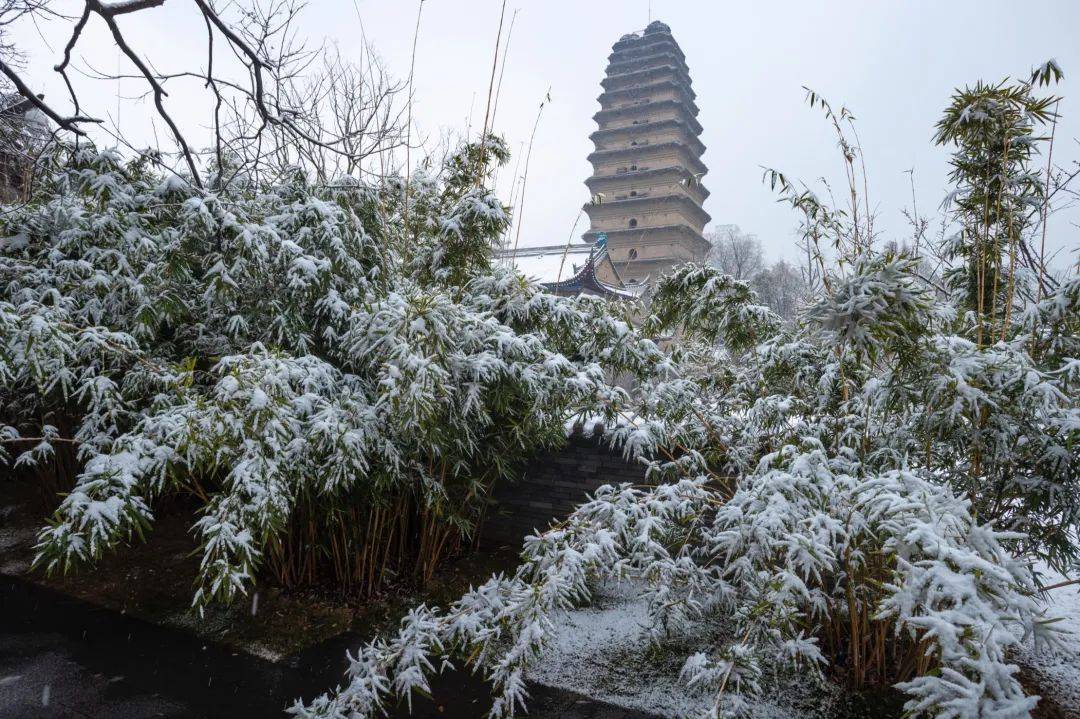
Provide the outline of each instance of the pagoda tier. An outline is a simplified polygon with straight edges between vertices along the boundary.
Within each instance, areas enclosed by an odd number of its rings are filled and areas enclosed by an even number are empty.
[[[647,193],[634,196],[625,195],[625,199],[610,199],[598,204],[588,204],[587,210],[592,230],[608,233],[624,229],[639,229],[644,231],[649,228],[638,223],[624,222],[625,217],[649,217],[653,220],[649,227],[684,223],[700,235],[710,218],[696,199],[687,193],[667,194],[659,193],[651,194]]]
[[[653,68],[663,65],[672,65],[684,74],[689,75],[689,69],[680,55],[671,52],[659,51],[654,54],[619,60],[609,63],[606,76],[612,80],[634,72]]]
[[[694,198],[699,205],[703,203],[710,193],[696,178],[692,172],[683,167],[666,167],[657,169],[647,169],[624,173],[617,175],[599,175],[588,178],[585,183],[593,196],[601,198],[600,202],[625,199],[653,194],[672,194],[685,193]]]
[[[641,123],[608,127],[594,131],[589,137],[597,147],[607,147],[607,143],[628,143],[632,145],[645,144],[642,140],[650,139],[650,133],[676,134],[688,142],[698,142],[697,125],[692,123],[681,117],[669,117],[645,123]]]
[[[649,127],[647,130],[638,125],[639,133],[627,133],[620,137],[594,138],[595,151],[586,157],[596,167],[616,164],[616,172],[625,165],[627,171],[632,164],[644,168],[661,161],[661,156],[667,155],[673,152],[677,153],[682,164],[700,174],[704,174],[707,170],[699,158],[705,149],[704,145],[694,134],[687,132],[685,126],[674,126],[669,128]]]
[[[595,114],[593,118],[602,130],[633,125],[642,125],[668,119],[679,119],[686,123],[698,135],[703,130],[696,119],[696,108],[671,99],[661,99],[653,100],[647,99],[643,102],[637,102],[621,107],[603,109]]]
[[[597,99],[603,110],[634,106],[650,102],[669,100],[685,104],[695,116],[699,113],[694,99],[695,95],[685,83],[680,82],[675,78],[657,79],[651,83],[638,85],[616,90],[607,91],[601,94]]]
[[[685,85],[689,91],[691,84],[689,77],[684,66],[668,63],[664,64],[656,64],[645,67],[616,74],[609,74],[600,84],[605,91],[615,91],[637,86],[649,84],[658,80],[666,80],[674,78]],[[691,97],[697,96],[691,90]]]
[[[635,229],[603,231],[607,238],[608,254],[626,285],[631,288],[642,284],[653,285],[658,277],[674,266],[688,262],[700,261],[708,251],[710,245],[701,235],[685,225],[680,224],[649,228],[648,232]],[[602,233],[590,230],[584,237],[587,242],[595,242]]]
[[[642,35],[634,33],[625,36],[612,46],[613,52],[608,56],[609,64],[614,64],[660,53],[670,53],[681,61],[685,63],[685,56],[680,47],[671,34],[668,26],[661,22],[655,21],[648,26]]]
[[[593,116],[599,128],[589,136],[596,148],[588,157],[594,171],[586,181],[592,199],[584,208],[590,219],[590,228],[584,235],[585,242],[593,242],[603,235],[607,237],[607,253],[624,280],[652,284],[661,274],[680,263],[703,259],[710,246],[701,234],[710,218],[702,206],[708,194],[701,181],[707,170],[701,158],[706,148],[699,138],[702,128],[697,119],[698,109],[685,57],[666,24],[654,21],[642,32],[625,35],[613,46],[598,102],[601,109]]]
[[[675,166],[688,168],[690,172],[699,177],[703,176],[707,171],[698,151],[690,145],[677,140],[662,140],[606,150],[598,150],[589,154],[589,162],[593,163],[593,175],[616,175],[646,169]]]

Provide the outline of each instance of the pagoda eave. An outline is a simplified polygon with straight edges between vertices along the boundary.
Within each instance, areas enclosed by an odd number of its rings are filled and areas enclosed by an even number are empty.
[[[587,157],[588,161],[617,159],[627,156],[626,153],[632,153],[643,150],[647,151],[651,148],[662,148],[673,147],[685,149],[689,152],[691,156],[699,158],[704,154],[706,147],[698,137],[686,130],[682,139],[670,140],[666,142],[634,141],[629,146],[606,149],[597,149]]]
[[[619,41],[612,46],[612,52],[608,57],[609,63],[621,59],[631,59],[644,55],[661,47],[676,54],[681,60],[685,60],[685,55],[673,37],[668,34],[662,34],[649,38],[642,38],[634,40]]]
[[[712,194],[703,184],[700,177],[696,177],[688,170],[681,167],[672,166],[652,170],[636,171],[613,175],[593,175],[586,179],[585,183],[591,195],[611,193],[617,188],[632,183],[669,179],[682,185],[685,192],[701,204]]]
[[[601,86],[606,89],[620,89],[614,85],[620,85],[625,81],[634,81],[639,75],[643,78],[652,75],[660,75],[673,74],[685,80],[688,84],[692,84],[687,69],[677,65],[659,65],[651,67],[620,73],[610,74],[601,81]]]
[[[683,107],[690,115],[695,116],[699,114],[699,109],[695,102],[684,94],[682,99],[667,98],[659,100],[612,107],[603,107],[603,102],[606,98],[607,93],[603,93],[597,99],[601,104],[601,109],[598,114],[620,111],[621,110],[639,110],[644,107],[655,106],[664,103],[672,103]]]
[[[642,135],[651,134],[657,130],[674,129],[681,129],[700,143],[697,135],[688,123],[679,118],[666,118],[660,120],[645,122],[619,127],[615,127],[597,130],[590,134],[589,138],[595,143],[600,140],[617,138],[622,137],[629,138]]]
[[[678,66],[681,72],[689,75],[689,69],[684,60],[676,53],[666,51],[634,58],[610,62],[606,69],[609,78],[617,78],[633,72],[660,67],[656,63],[661,61],[665,63],[672,62]]]
[[[627,99],[649,94],[659,89],[672,88],[686,97],[689,103],[695,106],[696,93],[691,89],[688,84],[677,79],[668,78],[663,80],[650,83],[609,90],[606,90],[597,97],[597,101],[601,103],[602,108],[607,103],[620,99]]]
[[[655,102],[645,103],[623,107],[601,110],[594,114],[592,119],[598,123],[610,119],[638,115],[663,109],[675,109],[682,112],[695,134],[700,134],[703,128],[686,105],[672,100],[663,100]]]
[[[659,209],[669,205],[677,205],[695,220],[703,227],[711,220],[711,216],[690,196],[669,194],[629,197],[625,199],[604,201],[598,204],[587,203],[582,207],[591,220],[618,216],[624,212],[643,212],[650,208]]]
[[[669,239],[661,236],[663,233],[686,238],[696,245],[703,255],[712,246],[702,235],[686,225],[669,225],[660,227],[640,228],[630,228],[615,230],[595,230],[591,229],[582,235],[584,241],[591,244],[596,242],[599,234],[607,235],[609,244],[616,241],[629,240],[634,240],[644,244],[657,244],[669,241]],[[645,230],[651,235],[646,237]]]
[[[594,164],[604,160],[635,159],[644,162],[648,161],[650,156],[654,156],[663,151],[673,149],[682,154],[689,169],[701,177],[707,172],[707,168],[700,159],[699,153],[694,153],[685,143],[669,142],[641,145],[618,149],[593,152],[587,157],[588,161]]]

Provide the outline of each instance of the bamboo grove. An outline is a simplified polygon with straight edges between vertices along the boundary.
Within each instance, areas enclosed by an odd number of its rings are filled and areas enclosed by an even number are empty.
[[[895,686],[907,694],[908,714],[947,717],[1029,717],[1039,701],[1019,682],[1015,653],[1022,643],[1052,652],[1060,638],[1041,598],[1042,568],[1076,572],[1080,526],[1077,386],[1080,318],[1080,278],[1049,272],[1034,241],[1046,228],[1046,204],[1057,186],[1032,184],[1050,138],[1037,132],[1057,100],[1036,95],[1061,72],[1051,63],[1024,79],[958,91],[939,128],[938,140],[952,146],[955,190],[947,207],[946,235],[928,239],[924,223],[913,223],[913,237],[890,241],[877,237],[863,194],[862,159],[850,112],[808,95],[837,131],[849,185],[844,205],[834,205],[776,170],[765,178],[797,213],[816,291],[795,323],[787,325],[756,301],[748,286],[705,266],[685,265],[662,280],[641,330],[681,338],[674,374],[645,377],[609,438],[629,456],[647,461],[653,486],[604,486],[565,520],[526,540],[515,575],[495,576],[445,608],[418,606],[393,633],[366,644],[350,659],[345,686],[292,707],[298,717],[376,716],[394,698],[425,691],[439,661],[462,661],[493,684],[492,717],[510,717],[526,703],[528,669],[543,655],[560,614],[589,601],[602,581],[629,583],[649,607],[649,625],[641,640],[655,645],[700,643],[682,667],[688,690],[709,696],[702,713],[711,719],[753,715],[756,699],[785,677],[840,682],[854,688]],[[702,639],[701,623],[712,620],[728,627],[719,643]]]

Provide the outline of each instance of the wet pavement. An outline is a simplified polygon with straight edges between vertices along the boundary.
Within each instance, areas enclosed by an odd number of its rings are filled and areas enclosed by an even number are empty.
[[[299,697],[310,698],[343,681],[344,649],[357,646],[360,639],[344,635],[282,662],[272,662],[201,640],[180,630],[158,626],[96,606],[10,576],[0,575],[0,719],[68,718],[135,719],[151,718],[284,717],[284,708]],[[479,719],[485,715],[490,703],[487,686],[467,673],[456,672],[437,679],[430,699],[415,697],[411,715],[402,707],[391,715],[395,718]],[[656,719],[646,714],[601,703],[564,691],[535,686],[527,715],[533,719]]]

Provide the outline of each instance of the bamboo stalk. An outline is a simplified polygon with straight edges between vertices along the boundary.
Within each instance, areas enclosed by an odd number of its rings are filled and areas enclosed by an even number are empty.
[[[406,178],[404,190],[404,199],[403,214],[405,229],[408,232],[409,216],[409,207],[411,176],[411,143],[412,115],[414,92],[414,77],[416,53],[421,18],[424,0],[419,0],[416,22],[414,32],[408,81],[406,144],[405,142],[406,160]]]
[[[517,214],[518,223],[517,224],[515,240],[511,263],[516,262],[516,255],[519,243],[522,224],[521,222],[525,205],[527,180],[533,146],[538,125],[544,108],[546,103],[550,98],[550,87],[544,99],[540,104],[531,134],[525,161],[520,202]]]
[[[1054,111],[1048,151],[1046,179],[1044,191],[1044,199],[1042,209],[1042,225],[1039,264],[1038,276],[1037,303],[1041,301],[1043,293],[1045,264],[1045,244],[1047,231],[1051,176],[1052,170],[1052,158],[1058,118],[1058,108],[1060,100],[1054,103]]]
[[[992,293],[990,319],[991,336],[993,333],[993,324],[996,320],[1001,257],[997,244],[995,240],[993,257],[994,261],[994,277],[991,288]],[[999,186],[995,206],[995,215],[1000,226],[1002,199],[1005,183],[1003,179]],[[1010,138],[1006,137],[1003,150],[1002,167],[1002,178],[1004,178],[1009,155]],[[1011,236],[1011,213],[1010,211],[1007,233]]]
[[[515,9],[512,15],[511,22],[507,34],[507,38],[504,46],[498,81],[496,88],[492,110],[491,127],[494,128],[495,118],[497,114],[498,104],[501,93],[501,88],[512,37],[512,32],[516,21],[516,17],[519,9]]]
[[[503,0],[500,14],[489,82],[482,132],[480,138],[481,143],[486,143],[488,132],[489,115],[491,108],[495,82],[496,70],[498,65],[499,51],[506,6],[506,0]],[[482,160],[478,168],[477,177],[477,186],[481,185],[486,161],[486,145],[484,145]]]
[[[567,254],[573,238],[574,233],[584,211],[580,210],[571,228],[571,230],[561,258],[559,270],[556,282],[556,286],[562,280],[562,274]]]

